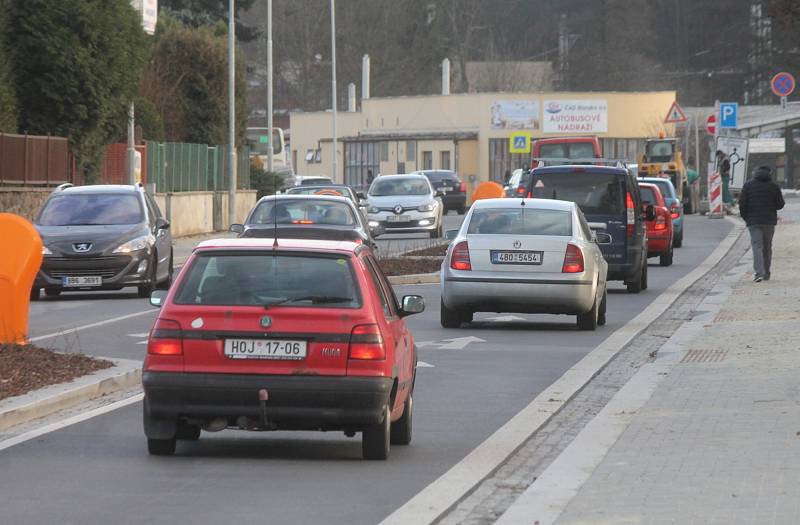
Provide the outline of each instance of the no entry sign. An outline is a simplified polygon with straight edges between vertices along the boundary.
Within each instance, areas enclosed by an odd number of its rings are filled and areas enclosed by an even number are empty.
[[[708,133],[712,135],[714,135],[716,131],[716,119],[715,115],[712,114],[707,118],[706,123],[706,128]]]

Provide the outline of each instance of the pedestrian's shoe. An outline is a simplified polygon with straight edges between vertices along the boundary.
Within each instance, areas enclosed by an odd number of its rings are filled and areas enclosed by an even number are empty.
[[[768,272],[764,277],[764,281],[769,281],[771,276]]]
[[[754,279],[754,282],[759,283],[760,281],[761,283],[764,278],[761,276],[760,275],[756,275]]]

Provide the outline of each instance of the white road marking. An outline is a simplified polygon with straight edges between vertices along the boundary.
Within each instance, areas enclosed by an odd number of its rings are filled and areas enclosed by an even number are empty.
[[[66,335],[87,329],[114,323],[148,314],[153,314],[157,312],[154,308],[149,310],[132,313],[93,323],[40,336],[34,337],[29,339],[30,342],[35,342],[43,340]]]
[[[148,341],[146,340],[141,340],[143,341],[139,341],[135,344],[139,345],[143,345],[147,344]]]
[[[145,332],[143,333],[127,334],[128,337],[142,338],[145,337],[145,338],[149,336],[149,332]]]
[[[417,368],[432,368],[436,366],[423,361],[422,361],[418,361],[416,367]]]
[[[41,436],[73,425],[141,401],[145,394],[141,393],[133,396],[68,418],[30,431],[6,440],[0,442],[0,451]]]
[[[460,350],[472,343],[485,343],[486,340],[473,336],[468,336],[456,338],[446,339],[438,341],[421,341],[416,343],[418,348],[454,349]]]
[[[488,321],[503,322],[520,321],[524,321],[524,318],[512,315],[505,316],[501,316],[485,318],[476,320],[480,321]]]

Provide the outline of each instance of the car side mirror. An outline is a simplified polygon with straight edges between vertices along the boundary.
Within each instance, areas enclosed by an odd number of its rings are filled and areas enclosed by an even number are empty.
[[[366,200],[366,196],[363,191],[362,193],[360,191],[356,193],[356,196],[359,200],[364,201]]]
[[[655,220],[656,216],[656,212],[655,208],[652,204],[648,204],[645,208],[645,218],[648,222],[649,221]]]
[[[155,290],[151,293],[149,301],[152,306],[160,308],[163,304],[163,303],[166,298],[168,291],[166,290]]]
[[[447,230],[445,233],[445,239],[449,241],[453,240],[457,237],[459,230]]]
[[[231,232],[240,234],[244,232],[244,225],[235,223],[230,225],[229,230]]]
[[[404,296],[402,300],[401,317],[403,317],[414,314],[421,313],[425,310],[425,305],[423,297],[416,295],[407,295],[409,296]]]
[[[612,243],[612,237],[610,234],[603,232],[594,232],[594,241],[599,245],[608,245]]]
[[[436,191],[435,196],[435,197],[439,198],[443,198],[445,195],[445,193],[441,191]]]
[[[170,228],[170,222],[163,218],[158,218],[155,223],[155,226],[156,230],[165,230]]]

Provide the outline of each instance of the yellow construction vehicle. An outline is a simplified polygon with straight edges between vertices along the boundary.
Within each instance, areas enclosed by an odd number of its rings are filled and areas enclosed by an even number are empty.
[[[684,213],[694,213],[693,204],[696,200],[691,198],[692,190],[688,180],[687,169],[684,163],[681,153],[678,149],[678,138],[661,137],[647,140],[644,152],[638,165],[638,176],[643,177],[656,177],[669,178],[672,182],[684,207]]]

